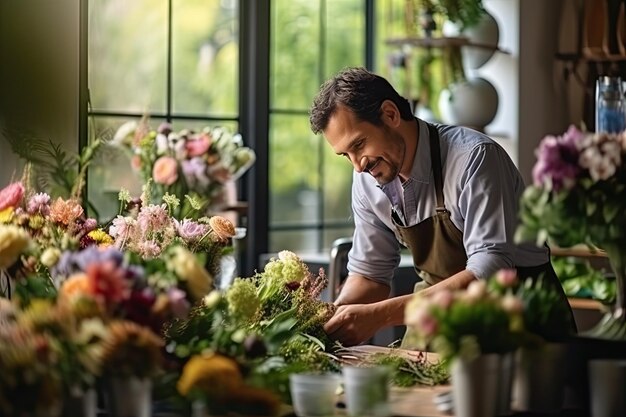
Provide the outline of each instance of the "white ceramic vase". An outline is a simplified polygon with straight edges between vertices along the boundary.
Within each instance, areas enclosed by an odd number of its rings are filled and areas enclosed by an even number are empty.
[[[513,385],[513,402],[515,410],[542,413],[551,413],[558,412],[562,407],[564,398],[567,345],[558,343],[548,343],[537,349],[520,348],[516,355],[515,373]]]
[[[499,354],[485,354],[473,360],[455,359],[451,365],[451,375],[455,417],[494,417],[496,413],[497,400],[499,395],[498,385],[501,373],[501,359]]]
[[[470,46],[466,46],[462,48],[463,61],[466,68],[473,69],[477,69],[483,66],[494,54],[499,42],[499,27],[495,18],[490,13],[484,13],[479,22],[475,25],[465,29],[461,34],[468,38],[471,43],[492,47],[488,48]]]
[[[496,116],[498,108],[498,93],[494,86],[489,82],[482,78],[474,78],[458,83],[452,84],[441,92],[438,103],[441,116],[444,123],[469,127],[482,131]]]

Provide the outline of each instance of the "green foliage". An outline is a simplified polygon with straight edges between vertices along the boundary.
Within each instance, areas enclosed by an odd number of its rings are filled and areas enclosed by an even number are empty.
[[[426,385],[430,386],[444,384],[448,382],[450,377],[446,363],[442,361],[431,363],[427,360],[425,354],[415,359],[410,359],[392,350],[387,353],[378,353],[373,355],[367,359],[368,363],[387,366],[391,369],[392,383],[397,386],[402,387],[410,387],[416,385]]]
[[[448,309],[433,308],[433,315],[438,322],[438,329],[433,341],[433,348],[441,355],[444,360],[449,360],[457,356],[472,357],[482,354],[497,353],[502,353],[514,350],[517,345],[516,335],[511,331],[510,316],[497,302],[487,299],[473,302],[467,302],[462,300],[452,303]]]
[[[606,276],[604,271],[597,270],[590,265],[588,260],[571,257],[552,257],[552,264],[565,292],[568,297],[593,298],[605,304],[611,304],[615,301],[616,293],[616,285],[615,281]]]

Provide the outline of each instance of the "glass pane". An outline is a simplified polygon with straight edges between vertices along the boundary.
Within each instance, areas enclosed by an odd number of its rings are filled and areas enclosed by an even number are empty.
[[[173,21],[172,52],[173,78],[172,83],[173,93],[173,112],[181,114],[194,114],[228,116],[236,115],[238,107],[239,51],[238,39],[239,35],[239,26],[238,22],[239,4],[238,0],[176,0],[172,14]]]
[[[356,0],[335,0],[326,2],[326,20],[327,18],[325,39],[326,41],[325,52],[326,64],[325,72],[327,77],[331,76],[343,68],[350,66],[363,66],[365,63],[365,2]]]
[[[121,188],[129,190],[132,196],[139,196],[141,192],[142,181],[131,167],[129,155],[121,149],[108,145],[100,146],[95,159],[88,171],[88,197],[92,213],[104,222],[109,220],[117,214],[119,210],[118,194]],[[119,127],[126,122],[139,120],[135,118],[113,118],[91,117],[89,121],[89,137],[110,141]],[[150,125],[156,128],[162,121],[158,119],[150,119]],[[95,207],[98,213],[92,212]]]
[[[318,251],[318,244],[320,232],[315,229],[310,229],[306,230],[280,231],[271,231],[269,234],[269,252],[276,253],[282,250],[288,250],[299,253],[313,253]]]
[[[313,97],[320,85],[317,75],[320,61],[319,1],[307,0],[277,0],[272,2],[271,40],[270,60],[271,82],[270,86],[271,98],[270,104],[271,108],[308,110]]]
[[[322,252],[328,252],[332,247],[333,242],[338,239],[343,238],[352,238],[354,229],[353,227],[346,227],[342,228],[325,229],[323,236],[323,247]]]
[[[88,74],[90,94],[93,108],[98,110],[140,112],[164,112],[166,108],[167,21],[167,0],[90,0],[89,5],[89,33]]]
[[[270,224],[275,225],[287,223],[313,224],[319,221],[320,212],[318,163],[319,159],[320,139],[311,133],[307,116],[291,115],[273,115],[270,119],[270,127],[269,138],[270,142],[269,165],[270,211]]]
[[[329,145],[324,142],[324,168],[323,175],[324,217],[325,221],[339,221],[352,222],[351,211],[351,189],[353,169],[349,161],[344,157],[337,156]],[[320,140],[325,141],[321,136]]]

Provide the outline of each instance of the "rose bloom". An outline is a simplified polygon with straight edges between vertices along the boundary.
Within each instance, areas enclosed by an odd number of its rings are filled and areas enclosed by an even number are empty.
[[[24,195],[24,188],[21,182],[15,182],[0,190],[0,211],[2,211],[9,207],[17,207],[21,202]]]
[[[518,281],[517,275],[517,271],[514,269],[502,269],[497,272],[496,277],[496,281],[501,285],[506,288],[512,287],[516,285]]]
[[[78,273],[71,276],[66,280],[63,283],[59,291],[62,298],[70,298],[85,296],[89,295],[93,295],[92,285],[90,281],[85,273]]]
[[[185,146],[188,156],[192,157],[204,155],[209,149],[211,145],[210,137],[206,134],[202,134],[198,139],[193,140],[189,140],[185,142]]]
[[[167,185],[171,185],[175,183],[178,178],[177,165],[177,161],[173,158],[168,156],[164,156],[157,159],[154,165],[153,170],[153,178],[156,183]]]

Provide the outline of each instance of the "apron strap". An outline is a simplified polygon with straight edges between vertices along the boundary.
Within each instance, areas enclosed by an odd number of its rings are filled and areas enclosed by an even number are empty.
[[[429,131],[431,161],[433,172],[436,195],[436,212],[446,212],[443,190],[443,174],[441,160],[439,135],[436,127],[432,123],[427,123]]]

